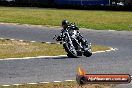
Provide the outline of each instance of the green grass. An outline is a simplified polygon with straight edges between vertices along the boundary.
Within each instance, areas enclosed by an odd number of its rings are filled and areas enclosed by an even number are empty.
[[[5,40],[0,40],[0,57],[1,59],[4,58],[25,57],[41,56],[51,56],[62,55],[66,55],[66,53],[64,49],[63,48],[62,44],[49,44],[34,42],[36,43],[26,42],[15,41]],[[94,45],[92,46],[93,52],[96,51],[104,50],[108,50],[109,48],[105,46]]]
[[[132,12],[114,11],[101,11],[83,10],[67,10],[51,9],[47,9],[29,8],[24,8],[6,7],[0,7],[0,22],[16,23],[25,24],[45,25],[56,26],[60,26],[61,24],[62,19],[67,19],[71,21],[72,22],[76,22],[76,24],[80,27],[94,29],[100,30],[98,29],[105,30],[109,30],[107,29],[114,30],[126,30],[131,31],[132,29]]]
[[[111,88],[116,85],[110,84],[95,84],[91,85],[93,84],[84,85],[83,87],[79,86],[76,82],[63,82],[61,83],[55,83],[43,84],[29,85],[16,86],[4,87],[0,86],[0,88]]]

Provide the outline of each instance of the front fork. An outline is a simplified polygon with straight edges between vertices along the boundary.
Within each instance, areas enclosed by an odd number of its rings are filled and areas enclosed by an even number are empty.
[[[74,48],[73,43],[70,37],[69,33],[67,33],[67,36],[69,40],[69,42],[71,45],[72,49],[75,49],[75,46]]]
[[[78,40],[74,38],[74,39],[81,49],[83,49],[82,45],[78,42]]]

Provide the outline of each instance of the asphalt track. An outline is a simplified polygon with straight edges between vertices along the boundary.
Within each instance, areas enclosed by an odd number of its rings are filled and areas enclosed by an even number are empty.
[[[104,73],[117,74],[131,74],[132,76],[132,32],[120,31],[121,32],[114,31],[110,31],[84,30],[80,30],[80,31],[83,35],[86,38],[93,44],[97,44],[109,46],[114,48],[118,48],[118,50],[104,53],[95,54],[88,58],[84,57],[78,58],[68,58],[64,57],[58,58],[45,58],[35,59],[15,60],[8,60],[0,61],[0,85],[9,84],[13,84],[37,82],[42,82],[46,81],[47,82],[58,81],[71,80],[75,80],[76,75],[77,73],[77,69],[79,66],[83,67],[86,71],[87,73],[91,74],[95,73],[100,74]],[[6,38],[35,41],[55,42],[56,41],[52,40],[53,36],[60,33],[60,28],[53,28],[37,26],[18,25],[4,24],[0,24],[0,37],[2,38]],[[128,84],[122,84],[117,86],[117,88],[132,88],[132,84]]]

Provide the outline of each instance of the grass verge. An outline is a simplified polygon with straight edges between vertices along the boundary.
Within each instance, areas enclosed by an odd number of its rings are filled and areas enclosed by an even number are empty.
[[[76,22],[76,24],[80,27],[93,29],[113,30],[127,30],[131,31],[132,29],[132,20],[129,19],[132,19],[132,12],[118,11],[104,11],[80,10],[75,10],[51,9],[46,9],[30,8],[26,8],[8,7],[0,7],[0,22],[15,23],[26,24],[43,25],[60,26],[61,24],[61,20],[63,19],[67,19],[71,21],[72,22]]]
[[[1,86],[0,88],[111,88],[116,85],[110,84],[90,84],[82,86],[83,87],[79,86],[76,82],[63,82],[61,83],[56,83],[42,84],[28,85],[15,86],[3,87]]]
[[[43,43],[33,42],[35,43],[27,42],[16,41],[6,40],[0,40],[0,58],[14,58],[27,57],[42,56],[51,56],[62,55],[66,55],[66,53],[61,44],[49,44]],[[93,52],[97,51],[108,50],[109,48],[104,46],[94,45],[92,46]]]

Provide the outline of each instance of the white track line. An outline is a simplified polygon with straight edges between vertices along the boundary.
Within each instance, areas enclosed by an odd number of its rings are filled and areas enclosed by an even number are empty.
[[[17,58],[10,58],[0,59],[0,61],[5,60],[20,60],[31,59],[35,59],[48,58],[56,58],[63,57],[67,57],[67,55],[59,55],[57,56],[41,56],[33,57],[29,57]]]
[[[19,40],[20,42],[24,42],[24,40]]]
[[[43,82],[31,83],[22,84],[18,84],[6,85],[0,85],[4,87],[15,86],[28,85],[33,85],[40,84],[44,84],[55,83],[68,82],[73,82],[77,80],[66,80],[64,81],[59,81],[47,82]],[[132,76],[131,75],[131,77],[132,77]],[[131,83],[132,83],[132,82],[131,81]]]
[[[61,83],[63,81],[53,81],[53,83]]]
[[[30,57],[16,58],[10,58],[0,59],[1,60],[16,60],[25,59],[29,59],[42,58],[54,58],[63,57],[67,57],[67,55],[59,55],[57,56],[42,56]],[[108,52],[117,50],[119,49],[109,47],[110,49],[109,50],[101,51],[92,52],[93,54],[100,53]],[[42,43],[55,44],[55,43],[49,42],[40,42]],[[16,40],[18,41],[25,42],[25,40]],[[7,39],[10,40],[14,41],[16,39]],[[37,42],[35,41],[28,41],[31,42]],[[2,40],[6,38],[0,38]],[[61,44],[59,43],[57,43],[57,44]]]
[[[47,58],[56,58],[63,57],[67,57],[67,55],[59,55],[57,56],[41,56],[33,57],[29,57],[17,58],[10,58],[0,59],[0,61],[5,60],[19,60],[30,59],[34,59]],[[91,52],[94,54],[108,52],[117,50],[119,49],[114,48],[116,49],[112,48],[109,50],[101,51]]]
[[[38,82],[42,84],[47,84],[51,82]]]
[[[24,84],[13,84],[13,86],[19,86]]]
[[[98,53],[102,53],[107,52],[119,50],[116,48],[110,48],[109,50],[101,51],[91,52],[94,54]]]
[[[11,39],[9,40],[14,41],[16,39]]]
[[[37,41],[29,41],[33,43]]]
[[[10,86],[18,86],[25,85],[29,84],[30,85],[43,84],[55,83],[68,82],[74,82],[76,80],[67,80],[63,81],[59,81],[47,82],[42,82],[30,83],[18,84],[5,85],[0,85],[3,86],[7,87]]]
[[[27,83],[25,84],[34,85],[39,83]]]
[[[22,84],[18,84],[6,85],[0,85],[5,87],[12,86],[18,86],[25,85],[29,84],[30,85],[43,84],[55,83],[68,82],[73,82],[77,80],[67,80],[63,81],[59,81],[47,82],[43,82],[31,83]],[[131,77],[132,79],[132,76],[130,76]]]
[[[1,85],[5,87],[7,87],[12,85]]]
[[[45,43],[50,44],[52,42],[47,42]]]
[[[67,82],[74,82],[76,80],[64,80]]]
[[[2,40],[5,38],[0,38]]]

